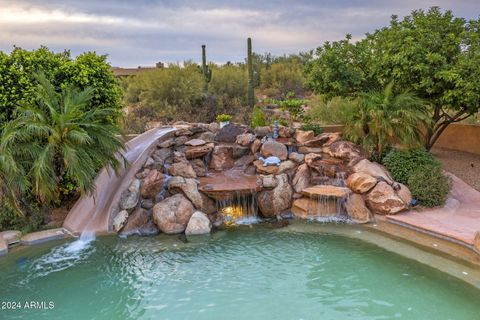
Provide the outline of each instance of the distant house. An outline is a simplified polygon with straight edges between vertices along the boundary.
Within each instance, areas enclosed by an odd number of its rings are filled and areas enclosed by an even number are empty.
[[[164,63],[160,62],[156,63],[155,67],[143,67],[139,66],[136,68],[128,68],[116,67],[112,67],[112,70],[115,76],[120,77],[124,77],[137,75],[140,73],[153,70],[160,68],[164,68]]]

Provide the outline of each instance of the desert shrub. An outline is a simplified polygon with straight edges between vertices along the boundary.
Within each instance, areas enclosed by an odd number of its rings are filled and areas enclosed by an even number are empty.
[[[303,67],[301,63],[298,59],[288,58],[284,59],[279,59],[262,71],[260,81],[260,89],[264,91],[268,96],[276,98],[284,98],[288,92],[293,92],[297,95],[304,95],[304,88],[305,78],[303,72]]]
[[[357,108],[358,100],[350,98],[340,97],[334,97],[328,100],[323,96],[313,96],[308,103],[309,109],[305,113],[305,118],[312,122],[325,125],[336,124],[345,124],[352,109]]]
[[[428,207],[435,207],[444,204],[451,186],[451,182],[449,178],[443,174],[441,168],[437,166],[427,165],[417,167],[409,176],[407,184],[410,189],[413,198],[417,200],[419,204]]]
[[[441,164],[432,154],[425,149],[422,148],[418,149],[408,150],[392,149],[383,159],[383,163],[390,172],[395,180],[404,184],[408,184],[408,181],[411,175],[416,171],[418,167],[429,167],[440,168]]]
[[[258,127],[267,126],[268,124],[264,113],[261,107],[257,106],[255,107],[254,108],[252,114],[251,127],[254,128]]]
[[[216,121],[219,122],[226,122],[231,121],[232,117],[231,115],[225,114],[220,114],[216,116]]]

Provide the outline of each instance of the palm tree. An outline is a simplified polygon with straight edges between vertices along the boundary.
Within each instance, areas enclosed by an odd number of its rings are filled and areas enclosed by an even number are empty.
[[[11,181],[14,173],[28,177],[28,185],[41,202],[47,203],[58,199],[60,182],[64,179],[73,181],[81,193],[92,191],[94,186],[93,181],[98,170],[103,166],[110,165],[116,170],[120,164],[120,159],[116,153],[123,149],[123,143],[119,135],[121,130],[109,121],[117,115],[115,109],[101,108],[86,110],[92,97],[92,88],[81,91],[73,87],[67,87],[58,93],[50,82],[42,75],[38,75],[37,97],[35,105],[19,108],[19,117],[5,125],[0,143],[0,153],[4,159],[0,158],[0,177],[5,176],[7,180]],[[26,182],[19,185],[11,185],[10,192],[20,191],[25,188]]]
[[[426,128],[429,122],[429,117],[423,106],[423,101],[412,93],[406,92],[398,94],[394,94],[393,89],[393,82],[390,82],[382,92],[371,92],[362,94],[357,105],[350,110],[345,128],[346,137],[355,142],[361,144],[366,151],[374,158],[378,159],[382,157],[389,147],[399,145],[405,148],[413,148],[423,146],[423,134],[422,130]]]

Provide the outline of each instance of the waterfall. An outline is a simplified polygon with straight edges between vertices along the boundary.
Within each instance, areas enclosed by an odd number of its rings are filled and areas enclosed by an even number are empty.
[[[220,200],[216,200],[216,207],[218,212],[223,216],[224,220],[227,225],[242,224],[250,224],[255,223],[259,221],[258,216],[258,208],[256,200],[256,193],[254,189],[249,193],[234,193],[230,194],[226,197]]]

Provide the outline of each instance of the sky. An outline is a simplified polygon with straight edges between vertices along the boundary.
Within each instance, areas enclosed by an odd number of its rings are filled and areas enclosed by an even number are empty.
[[[218,63],[243,61],[246,54],[246,37],[252,37],[253,50],[258,53],[270,52],[275,55],[281,55],[314,49],[326,41],[340,40],[348,33],[353,35],[353,39],[359,39],[366,33],[387,25],[393,13],[401,17],[416,9],[427,9],[431,6],[438,6],[444,9],[451,9],[455,15],[469,19],[478,18],[480,14],[480,0],[331,0],[316,1],[312,0],[280,0],[276,1],[260,0],[227,1],[215,0],[140,0],[134,1],[120,0],[0,0],[0,51],[10,52],[14,45],[27,49],[33,49],[44,45],[55,51],[70,50],[74,56],[85,51],[95,51],[100,54],[108,54],[111,65],[125,67],[152,66],[157,62],[181,62],[185,60],[201,61],[201,44],[207,45],[207,60]]]

